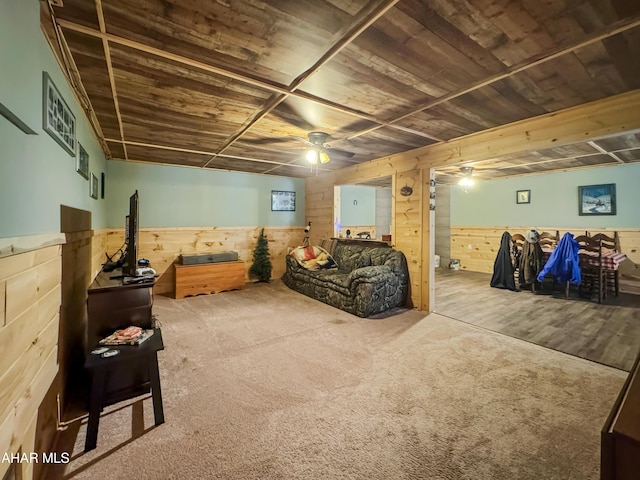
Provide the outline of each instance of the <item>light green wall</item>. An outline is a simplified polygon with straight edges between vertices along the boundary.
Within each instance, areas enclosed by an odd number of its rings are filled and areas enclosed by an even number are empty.
[[[93,229],[105,226],[105,200],[95,200],[89,197],[89,182],[75,172],[75,158],[66,153],[42,127],[42,72],[46,70],[76,117],[76,137],[90,155],[90,170],[100,176],[100,172],[105,171],[105,158],[91,132],[81,109],[75,99],[40,29],[40,4],[34,0],[0,0],[0,102],[38,134],[28,136],[0,115],[0,238],[60,232],[60,204],[92,212]]]
[[[304,225],[304,180],[283,177],[255,175],[107,161],[58,65],[40,28],[39,3],[35,0],[0,0],[0,101],[38,134],[28,136],[0,115],[0,238],[60,232],[60,205],[92,211],[92,228],[122,227],[128,207],[128,198],[137,188],[140,193],[141,210],[140,225],[150,227],[213,226],[289,226]],[[42,127],[42,71],[47,72],[76,117],[77,139],[90,154],[90,169],[99,178],[102,171],[106,173],[105,199],[92,199],[89,195],[89,182],[75,172],[75,158],[67,154]],[[271,190],[296,191],[296,212],[271,212]]]
[[[479,181],[465,193],[460,186],[451,186],[451,226],[554,226],[579,229],[610,228],[640,228],[640,164],[630,164],[610,167],[603,167],[565,172],[490,181]],[[617,205],[617,216],[578,216],[578,186],[616,183]],[[516,190],[531,190],[531,204],[516,204]]]
[[[352,185],[345,185],[340,187],[340,225],[375,225],[375,188]]]
[[[109,208],[107,220],[109,227],[122,227],[128,208],[128,197],[138,189],[140,202],[140,226],[145,227],[200,227],[223,226],[300,226],[305,224],[304,179],[228,172],[115,161],[109,161],[107,167],[106,189],[109,195]],[[271,211],[271,190],[296,191],[296,208],[294,212]]]

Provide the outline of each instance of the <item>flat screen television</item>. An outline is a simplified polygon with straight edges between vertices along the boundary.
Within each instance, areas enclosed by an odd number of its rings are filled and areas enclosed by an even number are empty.
[[[129,200],[129,213],[126,218],[125,227],[125,234],[126,250],[125,263],[123,267],[123,275],[136,276],[137,265],[138,243],[139,215],[139,202],[138,191],[136,190]]]

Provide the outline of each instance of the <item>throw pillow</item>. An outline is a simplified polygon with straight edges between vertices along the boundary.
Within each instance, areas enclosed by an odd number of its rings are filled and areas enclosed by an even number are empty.
[[[306,260],[310,260],[316,258],[317,255],[315,249],[319,247],[307,246],[309,247],[304,247],[304,259]]]

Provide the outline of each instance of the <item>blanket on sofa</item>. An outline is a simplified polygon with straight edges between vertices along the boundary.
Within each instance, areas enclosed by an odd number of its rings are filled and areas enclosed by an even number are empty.
[[[334,268],[338,268],[338,267],[334,259],[324,248],[317,246],[311,246],[305,247],[301,246],[292,250],[290,254],[292,255],[301,266],[308,270],[314,270]]]

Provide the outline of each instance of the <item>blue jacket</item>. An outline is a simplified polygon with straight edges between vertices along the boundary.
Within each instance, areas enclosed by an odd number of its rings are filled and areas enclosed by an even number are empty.
[[[573,284],[581,284],[581,272],[579,264],[579,255],[578,257],[579,244],[574,239],[573,233],[566,232],[562,238],[546,263],[536,278],[540,283],[546,275],[553,275],[560,282],[569,282]]]

